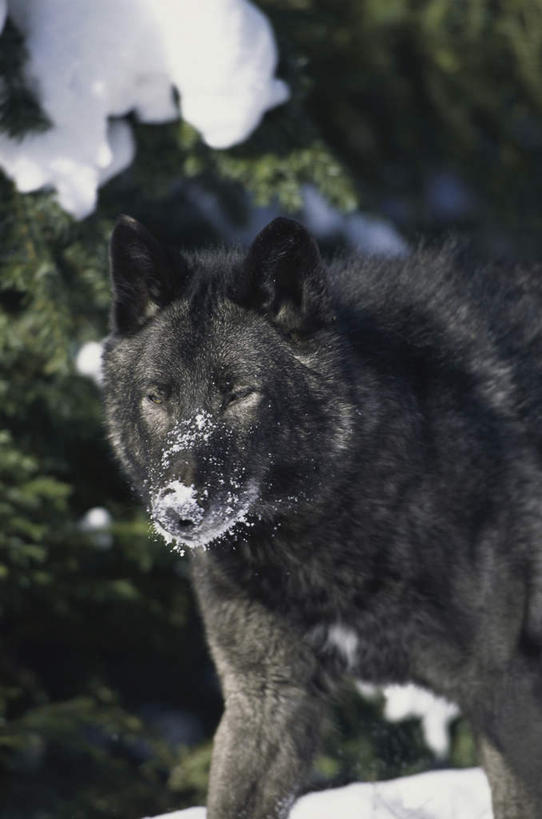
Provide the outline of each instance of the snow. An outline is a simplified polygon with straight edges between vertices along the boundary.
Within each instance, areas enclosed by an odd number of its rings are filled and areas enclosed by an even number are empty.
[[[200,807],[196,807],[180,811],[178,811],[154,817],[147,817],[144,819],[205,819],[206,815],[206,811],[205,808]]]
[[[175,546],[180,538],[167,530],[168,522],[173,514],[178,518],[187,518],[198,524],[203,517],[203,510],[198,502],[194,485],[187,485],[178,480],[174,480],[161,490],[153,499],[151,513],[151,518],[156,532],[163,537],[166,542]],[[185,553],[181,550],[181,555]]]
[[[169,481],[169,473],[177,455],[189,453],[195,447],[207,443],[215,427],[213,416],[205,410],[198,410],[191,418],[178,422],[168,434],[161,456],[160,471],[153,482],[150,514],[155,531],[170,545],[183,556],[184,546],[205,548],[210,542],[218,539],[236,525],[253,526],[247,519],[251,505],[258,493],[257,486],[250,480],[246,485],[242,482],[244,467],[231,468],[227,476],[221,472],[216,456],[208,448],[204,457],[213,472],[213,479],[220,487],[220,491],[215,492],[211,503],[204,509],[194,487],[177,480]],[[172,518],[189,518],[196,525],[183,533],[167,531]],[[208,498],[208,487],[201,491],[202,498]]]
[[[386,782],[354,784],[345,787],[309,794],[299,799],[291,811],[290,819],[330,819],[335,816],[344,819],[423,819],[491,819],[490,793],[486,777],[480,769],[467,769],[430,772]],[[162,815],[153,819],[205,819],[205,808],[191,808]]]
[[[456,705],[414,684],[385,686],[381,687],[359,682],[358,687],[361,694],[370,698],[383,695],[385,701],[384,712],[385,718],[393,723],[412,717],[421,719],[425,742],[438,758],[445,758],[449,750],[449,723],[461,713]]]
[[[402,256],[408,252],[408,245],[396,230],[387,222],[357,211],[345,214],[337,211],[313,185],[305,185],[303,191],[304,206],[303,211],[303,220],[307,227],[320,239],[324,239],[339,235],[343,236],[347,243],[352,249],[368,254],[392,256]]]
[[[112,546],[113,538],[111,531],[111,527],[112,519],[110,514],[104,507],[93,507],[86,512],[79,522],[79,527],[81,531],[88,533],[95,546],[99,549],[107,550]]]
[[[393,723],[412,716],[421,718],[423,732],[427,744],[439,758],[445,757],[449,749],[449,737],[448,726],[450,721],[459,715],[459,709],[456,705],[425,690],[413,684],[403,686],[394,685],[385,687],[384,692],[385,700],[384,717]]]
[[[77,372],[94,380],[99,387],[103,382],[102,364],[103,342],[90,341],[83,344],[76,355],[75,364]]]
[[[162,453],[161,462],[163,468],[169,467],[171,458],[180,452],[189,450],[196,445],[207,441],[213,430],[214,424],[213,419],[210,413],[204,410],[200,410],[190,419],[182,421],[176,424],[168,436],[168,442]]]
[[[339,650],[346,662],[349,669],[355,667],[358,650],[358,638],[354,630],[347,627],[340,623],[330,626],[328,633],[328,643]]]
[[[132,162],[135,144],[128,123],[117,119],[132,111],[144,122],[163,122],[178,119],[179,113],[172,89],[179,91],[182,117],[193,125],[212,148],[225,148],[247,139],[266,110],[287,100],[288,86],[274,76],[278,55],[268,19],[247,0],[93,0],[92,4],[71,0],[8,0],[7,11],[24,36],[29,57],[26,69],[27,82],[34,90],[53,127],[42,133],[29,134],[19,141],[0,134],[0,165],[22,193],[53,185],[63,208],[81,219],[95,208],[97,187]],[[7,0],[0,0],[0,30],[4,22]]]
[[[470,216],[476,207],[476,199],[473,193],[458,175],[449,171],[440,171],[431,175],[426,185],[425,194],[426,207],[431,214],[432,218],[444,221],[450,221],[464,219]]]
[[[206,515],[197,500],[194,487],[185,485],[179,481],[174,481],[154,496],[150,513],[155,532],[163,538],[182,557],[185,553],[184,547],[196,548],[200,547],[205,549],[209,543],[218,539],[235,526],[253,526],[247,519],[251,503],[258,492],[251,482],[246,489],[240,491],[240,484],[232,477],[229,482],[232,488],[228,489],[220,502],[212,504]],[[196,525],[189,533],[171,533],[168,529],[168,519],[172,516],[190,518]]]

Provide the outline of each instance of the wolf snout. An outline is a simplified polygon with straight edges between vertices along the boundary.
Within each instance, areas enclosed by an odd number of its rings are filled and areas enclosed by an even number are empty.
[[[172,535],[181,536],[189,535],[191,531],[195,530],[203,518],[204,510],[199,503],[195,489],[193,485],[188,485],[178,480],[172,482],[158,492],[152,502],[152,517],[160,526]]]
[[[167,530],[173,533],[186,533],[195,528],[201,518],[201,513],[199,508],[190,509],[184,508],[180,509],[173,505],[165,508],[160,516],[160,521]]]

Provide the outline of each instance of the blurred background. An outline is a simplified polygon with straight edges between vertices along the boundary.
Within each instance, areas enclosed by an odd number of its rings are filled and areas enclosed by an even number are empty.
[[[435,242],[454,236],[476,257],[528,262],[542,259],[542,3],[538,0],[256,0],[94,0],[0,0],[0,819],[131,819],[204,802],[212,736],[221,712],[221,700],[189,584],[187,559],[174,554],[155,536],[117,466],[105,438],[100,394],[99,347],[108,327],[107,240],[116,217],[124,211],[141,220],[163,240],[188,248],[216,242],[245,244],[275,214],[293,215],[308,224],[327,254],[346,249],[362,253],[405,254],[421,240]],[[475,747],[467,726],[453,708],[429,704],[416,692],[345,689],[336,701],[310,788],[397,776],[437,767],[475,765]]]

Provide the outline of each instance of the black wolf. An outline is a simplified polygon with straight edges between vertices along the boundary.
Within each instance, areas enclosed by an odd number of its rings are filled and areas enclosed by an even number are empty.
[[[454,253],[420,251],[403,260],[347,259],[324,266],[313,238],[295,221],[277,218],[258,235],[248,251],[179,254],[159,245],[136,221],[123,216],[114,230],[110,249],[113,290],[112,330],[105,351],[105,409],[113,447],[160,531],[179,546],[191,548],[194,582],[223,690],[226,709],[215,739],[208,804],[208,819],[280,819],[286,817],[317,745],[322,702],[333,683],[345,674],[380,683],[413,681],[457,702],[480,738],[483,760],[491,782],[496,819],[539,819],[542,815],[542,270],[469,269],[454,261]]]

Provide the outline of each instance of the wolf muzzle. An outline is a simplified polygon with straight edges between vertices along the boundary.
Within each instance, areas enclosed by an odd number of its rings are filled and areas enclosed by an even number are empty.
[[[198,527],[204,517],[204,510],[198,501],[196,491],[193,485],[188,485],[176,479],[159,491],[152,502],[152,518],[167,532],[174,536],[179,537],[188,535]]]

